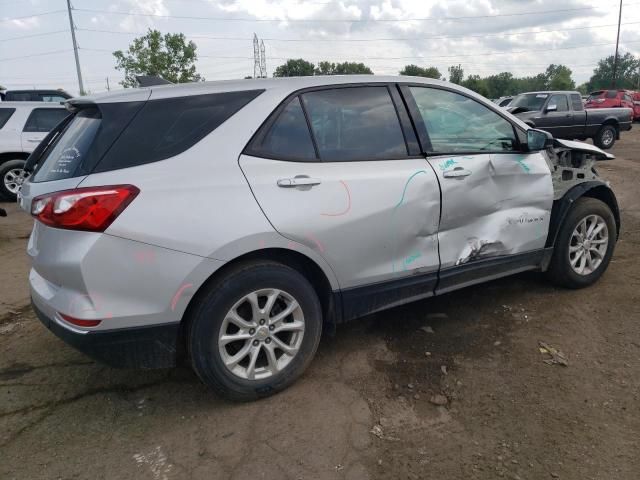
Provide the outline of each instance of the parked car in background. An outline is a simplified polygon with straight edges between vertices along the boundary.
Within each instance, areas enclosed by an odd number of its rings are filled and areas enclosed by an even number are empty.
[[[619,90],[602,90],[591,92],[584,107],[588,109],[603,108],[629,108],[633,109],[634,105],[632,96],[633,92],[621,89]]]
[[[72,97],[70,94],[63,90],[44,90],[34,89],[32,90],[9,90],[2,93],[2,101],[28,101],[51,102],[61,103]]]
[[[584,140],[591,138],[598,147],[605,149],[611,148],[622,132],[632,129],[633,110],[629,108],[604,108],[585,110],[580,93],[571,91],[543,91],[524,93],[515,98],[508,109],[513,114],[532,127],[549,131],[555,138]]]
[[[636,91],[638,92],[633,92],[632,97],[632,99],[634,103],[634,120],[640,120],[640,91]]]
[[[500,107],[504,108],[508,107],[512,101],[514,97],[510,96],[504,96],[506,97],[501,97],[494,102]]]
[[[204,383],[228,398],[246,400],[267,396],[287,387],[301,375],[314,357],[323,328],[372,313],[525,270],[547,271],[551,281],[575,289],[593,284],[606,270],[618,236],[620,219],[614,192],[597,174],[594,161],[614,158],[593,145],[553,139],[549,133],[533,129],[490,101],[453,83],[415,77],[353,75],[208,82],[134,89],[68,101],[74,115],[54,129],[31,156],[27,168],[36,167],[19,194],[20,205],[36,219],[27,250],[32,262],[29,278],[33,308],[44,325],[70,344],[112,366],[172,367],[183,353]]]
[[[17,193],[26,177],[23,167],[28,156],[54,127],[64,119],[69,113],[62,105],[51,102],[35,102],[20,101],[16,102],[0,102],[0,196],[6,200],[15,200]]]

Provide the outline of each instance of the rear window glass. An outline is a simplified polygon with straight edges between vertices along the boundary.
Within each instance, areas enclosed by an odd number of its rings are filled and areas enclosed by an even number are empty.
[[[262,140],[255,147],[255,154],[277,159],[308,161],[316,161],[316,154],[311,136],[299,98],[297,96],[287,104]]]
[[[611,99],[613,99],[617,97],[618,93],[617,91],[613,90],[608,90],[606,93],[606,98]]]
[[[15,111],[15,109],[13,108],[0,108],[0,129],[4,127],[4,126],[10,118]]]
[[[405,158],[408,154],[407,148],[394,104],[386,86],[376,87],[352,87],[309,92],[302,95],[305,108],[308,114],[321,161],[361,161]]]
[[[153,100],[148,101],[142,108],[105,156],[98,164],[95,171],[101,172],[140,165],[166,159],[179,154],[191,147],[214,130],[248,103],[258,96],[264,90],[251,90]]]
[[[46,133],[50,131],[65,118],[70,114],[66,109],[60,108],[39,108],[32,111],[24,127],[24,132],[42,132]]]
[[[57,141],[51,147],[43,163],[36,171],[33,178],[34,182],[43,182],[73,177],[87,155],[101,123],[101,117],[97,109],[87,109],[79,112],[71,121]]]

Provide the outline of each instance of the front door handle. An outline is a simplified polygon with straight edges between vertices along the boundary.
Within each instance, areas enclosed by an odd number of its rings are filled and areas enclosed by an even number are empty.
[[[472,174],[472,172],[461,167],[455,167],[454,169],[446,170],[443,173],[443,177],[448,178],[461,178],[466,177]]]
[[[29,138],[31,139],[27,139],[28,142],[33,143],[39,143],[43,140],[41,139],[35,139]]]
[[[283,188],[300,187],[309,187],[318,185],[322,182],[318,179],[305,176],[295,176],[297,177],[280,179],[276,182],[278,186]]]

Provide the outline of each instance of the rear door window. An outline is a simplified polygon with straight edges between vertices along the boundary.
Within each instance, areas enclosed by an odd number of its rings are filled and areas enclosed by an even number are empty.
[[[571,98],[572,108],[575,111],[582,111],[583,109],[583,105],[581,96],[578,94],[571,94]]]
[[[15,111],[15,108],[0,108],[0,129],[4,127],[4,126],[11,117]]]
[[[313,91],[302,94],[303,103],[306,110],[321,160],[330,162],[341,161],[362,161],[407,158],[408,152],[403,133],[397,113],[387,86],[363,86]]]
[[[313,161],[317,159],[312,139],[299,97],[295,97],[284,108],[262,138],[258,138],[255,144],[250,148],[248,153],[269,158],[299,161]]]
[[[618,92],[614,90],[608,90],[606,93],[605,97],[609,99],[613,99],[617,98],[618,94]]]
[[[60,108],[36,108],[31,113],[23,129],[24,132],[42,132],[46,133],[50,131],[65,118],[70,114],[66,109]]]

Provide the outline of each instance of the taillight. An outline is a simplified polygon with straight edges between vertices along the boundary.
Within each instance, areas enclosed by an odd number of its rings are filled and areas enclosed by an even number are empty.
[[[67,322],[77,326],[84,327],[93,327],[98,326],[101,322],[101,320],[90,320],[78,319],[61,313],[57,313],[61,318]]]
[[[62,191],[37,197],[32,200],[31,213],[35,218],[45,224],[56,228],[99,232],[103,232],[131,202],[139,194],[139,189],[132,185],[118,185],[112,186],[79,188],[72,190]]]

